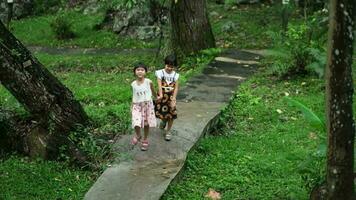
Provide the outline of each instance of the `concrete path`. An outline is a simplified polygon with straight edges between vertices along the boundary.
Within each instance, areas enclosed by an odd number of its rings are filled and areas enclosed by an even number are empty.
[[[150,146],[147,152],[140,151],[138,146],[132,149],[128,144],[132,135],[127,135],[118,140],[116,147],[119,154],[115,163],[102,174],[86,194],[84,199],[89,200],[158,200],[165,191],[168,186],[177,176],[183,168],[188,153],[202,136],[206,134],[217,123],[220,110],[226,105],[239,84],[252,74],[255,70],[261,56],[250,52],[233,50],[229,50],[218,57],[207,66],[203,71],[203,73],[191,78],[183,88],[179,92],[177,105],[178,113],[178,117],[173,126],[173,137],[171,142],[164,141],[162,130],[156,129],[152,130],[149,138],[150,142]]]

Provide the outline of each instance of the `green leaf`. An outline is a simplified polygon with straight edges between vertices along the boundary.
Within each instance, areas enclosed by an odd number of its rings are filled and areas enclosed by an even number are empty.
[[[201,50],[201,53],[205,55],[211,56],[215,56],[221,53],[222,51],[222,49],[218,48],[211,48],[207,49]]]
[[[267,49],[265,52],[267,56],[277,57],[282,58],[289,58],[291,56],[290,51],[283,49],[278,50],[274,49]]]
[[[294,106],[300,110],[305,118],[313,128],[315,128],[322,132],[326,132],[325,124],[321,119],[321,118],[316,115],[313,111],[303,104],[298,101],[292,99],[288,97],[283,97],[288,101],[289,105]]]
[[[320,158],[322,158],[326,157],[327,147],[327,145],[325,141],[321,143],[320,143],[316,152],[316,156]]]

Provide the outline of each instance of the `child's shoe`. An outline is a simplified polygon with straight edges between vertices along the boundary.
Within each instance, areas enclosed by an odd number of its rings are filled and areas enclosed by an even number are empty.
[[[166,141],[170,141],[172,137],[171,131],[167,131],[165,135],[165,139]]]
[[[134,138],[131,139],[131,145],[136,145],[141,139],[141,137],[137,137],[136,135],[132,137]]]
[[[142,140],[141,146],[141,150],[144,151],[148,150],[149,143],[147,139],[143,141]]]

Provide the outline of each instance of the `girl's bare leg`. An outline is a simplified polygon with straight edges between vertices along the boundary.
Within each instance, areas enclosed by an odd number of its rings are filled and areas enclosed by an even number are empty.
[[[167,133],[169,131],[170,131],[173,125],[173,121],[175,120],[171,119],[168,119]]]
[[[169,119],[168,121],[167,119],[168,124],[167,129],[165,136],[165,140],[168,141],[170,141],[172,136],[171,132],[170,131],[172,127],[173,123],[173,119]]]
[[[135,126],[135,130],[136,136],[137,138],[141,138],[141,128],[139,126]]]
[[[146,125],[144,127],[144,139],[145,141],[148,137],[149,131],[149,127],[150,126]]]

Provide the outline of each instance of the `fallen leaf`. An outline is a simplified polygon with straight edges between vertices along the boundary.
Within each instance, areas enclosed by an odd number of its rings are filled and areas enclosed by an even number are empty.
[[[275,110],[280,114],[284,112],[283,111],[279,109]]]
[[[317,139],[317,135],[313,132],[310,132],[309,134],[309,138],[314,140]]]
[[[204,196],[213,200],[217,200],[221,199],[220,193],[210,188],[208,192],[208,193]]]

